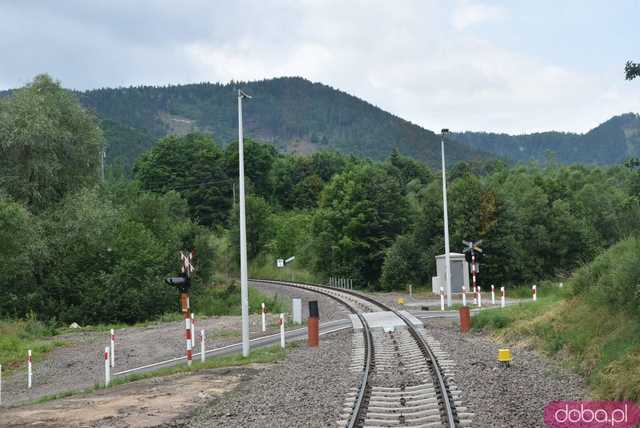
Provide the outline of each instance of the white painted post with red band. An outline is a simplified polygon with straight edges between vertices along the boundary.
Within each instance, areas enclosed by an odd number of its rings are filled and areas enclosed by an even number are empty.
[[[466,306],[466,287],[462,286],[462,305],[465,306]]]
[[[197,330],[196,327],[195,317],[194,313],[192,313],[190,314],[191,322],[191,329],[192,333],[191,336],[193,340],[192,341],[192,347],[195,347],[195,339]]]
[[[28,350],[28,357],[27,361],[28,365],[28,388],[31,389],[32,387],[32,351],[30,350]]]
[[[495,288],[493,284],[491,284],[491,291],[492,305],[495,305]]]
[[[501,307],[504,308],[506,304],[505,293],[505,287],[503,286],[501,286]]]
[[[280,325],[280,330],[281,348],[284,349],[285,347],[285,329],[284,314],[282,313],[281,312],[279,321]]]
[[[204,363],[206,359],[206,355],[205,338],[205,330],[203,329],[201,329],[200,336],[201,359],[201,363],[202,361]]]
[[[110,384],[110,362],[109,351],[109,347],[105,347],[104,354],[104,358],[105,378],[105,387],[108,387]]]
[[[482,308],[482,302],[481,297],[482,299],[481,292],[481,287],[479,286],[476,287],[477,291],[477,300],[479,309],[481,306]]]
[[[186,336],[186,352],[187,362],[188,366],[191,366],[192,362],[192,339],[191,332],[192,334],[191,325],[191,319],[192,318],[189,317],[185,318]]]
[[[261,303],[261,311],[262,328],[262,332],[265,332],[266,330],[266,308],[264,303]]]
[[[535,301],[537,300],[537,289],[536,285],[533,285],[532,288],[532,300]]]
[[[115,367],[115,338],[114,329],[110,329],[110,358],[111,368]]]
[[[440,287],[440,301],[441,311],[443,311],[445,310],[444,297],[444,291],[443,287]]]

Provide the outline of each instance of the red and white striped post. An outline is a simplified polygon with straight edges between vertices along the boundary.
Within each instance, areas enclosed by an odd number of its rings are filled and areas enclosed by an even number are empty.
[[[109,351],[109,347],[105,347],[104,354],[104,358],[105,378],[105,387],[108,387],[110,384],[110,362]]]
[[[115,338],[114,329],[110,329],[110,358],[111,368],[115,367]]]
[[[32,351],[30,350],[28,350],[28,356],[27,360],[28,368],[28,388],[31,389],[32,387]]]
[[[187,362],[188,366],[191,366],[192,362],[192,337],[191,332],[192,334],[191,323],[191,319],[189,316],[185,318],[186,338],[186,352]]]
[[[476,259],[475,254],[472,254],[472,268],[471,266],[472,272],[472,287],[474,295],[474,302],[475,304],[477,299],[476,296],[476,289],[477,285],[476,274],[477,274],[476,269]]]
[[[477,301],[479,309],[482,305],[481,287],[479,286],[476,287],[477,291]]]
[[[505,292],[505,287],[503,286],[501,286],[501,306],[503,309],[506,305]]]
[[[532,300],[535,301],[537,300],[537,289],[536,285],[533,285],[532,288]]]
[[[285,329],[284,314],[282,313],[281,312],[279,322],[280,326],[280,330],[281,348],[284,349],[285,347]]]
[[[200,342],[201,358],[201,362],[205,363],[206,357],[205,337],[205,330],[201,328],[200,337]]]
[[[491,284],[491,291],[492,305],[495,305],[495,288],[493,284]]]
[[[462,286],[462,305],[465,306],[466,306],[466,287]]]
[[[444,291],[443,287],[440,287],[440,301],[441,311],[443,311],[445,310],[444,297]]]
[[[262,328],[262,332],[265,332],[266,330],[266,310],[265,303],[261,303],[261,314]]]

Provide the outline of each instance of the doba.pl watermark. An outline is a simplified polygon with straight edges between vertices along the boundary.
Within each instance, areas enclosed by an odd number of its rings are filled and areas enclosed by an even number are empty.
[[[606,427],[623,428],[635,428],[640,422],[640,408],[633,401],[552,401],[544,408],[544,421],[547,426],[553,428],[602,428]]]

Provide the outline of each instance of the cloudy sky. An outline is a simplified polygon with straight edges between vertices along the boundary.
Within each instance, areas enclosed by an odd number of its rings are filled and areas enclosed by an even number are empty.
[[[430,129],[481,130],[515,133],[549,130],[584,132],[616,114],[640,110],[640,80],[624,81],[623,69],[626,59],[640,60],[639,30],[640,1],[539,0],[505,1],[474,0],[332,1],[311,0],[149,1],[110,0],[24,1],[0,0],[0,90],[24,85],[39,73],[48,72],[69,88],[83,89],[144,84],[158,85],[208,81],[252,80],[282,76],[300,76],[347,91],[399,116]]]

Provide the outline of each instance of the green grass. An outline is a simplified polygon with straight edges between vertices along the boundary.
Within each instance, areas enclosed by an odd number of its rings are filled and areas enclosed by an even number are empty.
[[[473,329],[490,331],[496,339],[531,344],[541,351],[562,362],[583,376],[590,387],[594,398],[609,400],[633,400],[640,403],[640,285],[640,240],[630,239],[621,242],[595,259],[592,263],[579,269],[562,290],[548,283],[538,287],[538,302],[529,301],[497,310],[482,312],[472,318]]]
[[[103,384],[98,384],[92,387],[81,390],[72,390],[45,396],[38,399],[29,404],[38,404],[81,394],[88,394],[100,389],[104,389],[133,382],[151,378],[164,377],[183,373],[188,374],[197,372],[201,370],[225,367],[242,366],[252,364],[266,364],[281,360],[286,357],[287,352],[297,348],[299,343],[288,343],[286,350],[281,349],[279,345],[270,347],[260,348],[256,348],[252,350],[250,356],[246,358],[239,354],[210,358],[203,363],[195,360],[190,368],[186,363],[175,366],[142,373],[137,373],[122,377],[117,377],[112,379],[111,384],[107,387]]]
[[[57,335],[57,329],[51,324],[47,324],[37,320],[32,315],[25,320],[6,320],[0,321],[0,363],[3,367],[3,371],[10,371],[24,365],[27,358],[27,351],[31,348],[33,361],[36,362],[42,359],[43,355],[57,347],[65,346],[64,342],[52,339],[52,336]]]
[[[240,315],[241,311],[240,288],[234,284],[224,286],[209,287],[192,296],[192,308],[193,312],[201,316],[228,315]],[[264,303],[270,313],[288,312],[288,304],[282,299],[277,296],[272,297],[268,296],[255,289],[249,288],[249,313],[259,313],[261,310],[261,304]]]
[[[300,268],[295,265],[295,261],[283,268],[277,268],[272,262],[264,262],[260,263],[252,263],[249,268],[251,278],[257,278],[288,281],[296,281],[310,283],[320,283],[319,279],[309,272],[304,269]],[[268,256],[265,260],[271,260]]]

